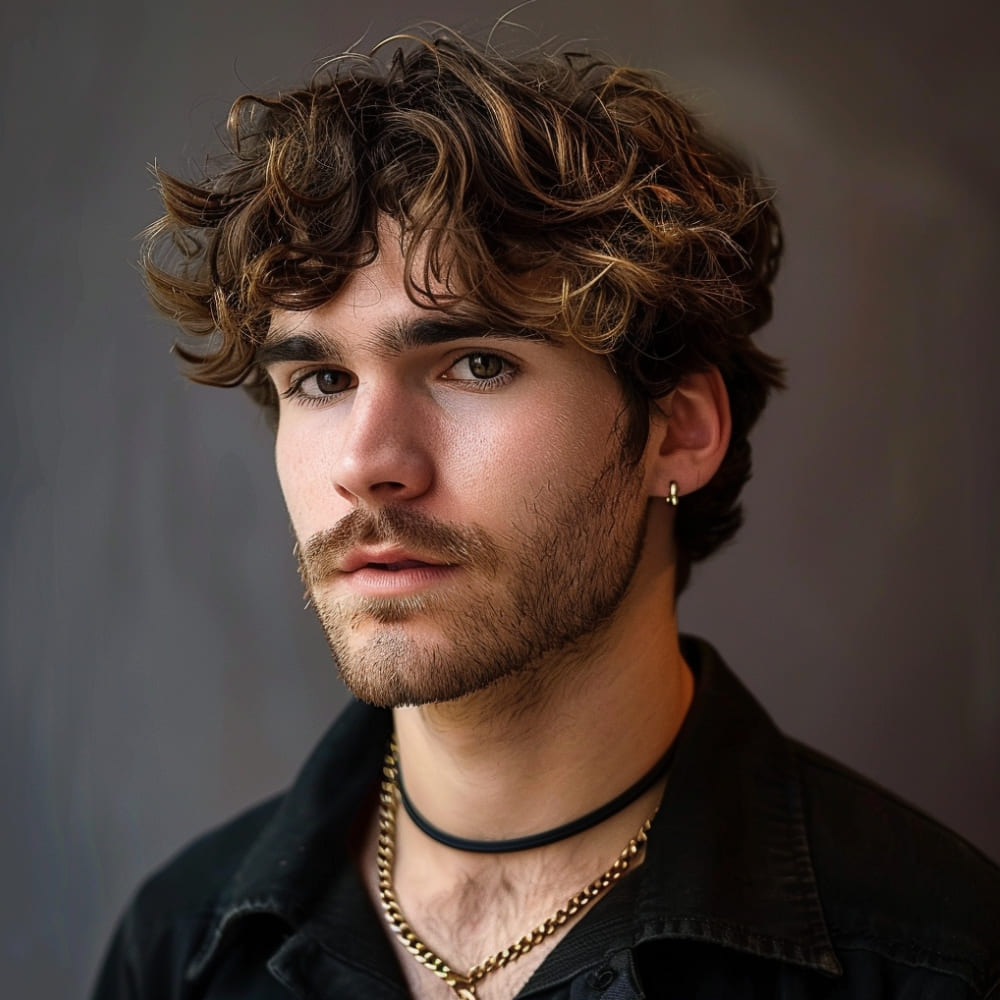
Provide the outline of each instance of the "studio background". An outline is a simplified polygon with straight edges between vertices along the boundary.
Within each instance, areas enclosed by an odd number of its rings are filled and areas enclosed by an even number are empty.
[[[200,388],[183,381],[169,352],[173,331],[146,304],[135,267],[136,235],[159,212],[146,162],[194,174],[235,95],[302,83],[319,58],[426,18],[485,30],[504,9],[486,0],[346,3],[180,0],[170,3],[38,0],[0,13],[3,363],[3,599],[0,761],[2,787],[0,949],[5,996],[58,999],[85,995],[113,923],[139,878],[197,833],[285,785],[344,699],[317,625],[303,606],[264,421],[240,393]],[[777,187],[789,245],[764,346],[788,360],[792,388],[773,402],[756,434],[756,475],[746,493],[748,522],[737,542],[700,570],[680,607],[682,625],[711,639],[787,731],[856,767],[957,829],[991,857],[1000,857],[1000,586],[997,565],[998,431],[996,302],[1000,271],[996,57],[998,17],[992,4],[765,0],[541,1],[510,16],[533,31],[505,30],[499,38],[517,48],[554,35],[666,73],[715,129],[752,153]]]

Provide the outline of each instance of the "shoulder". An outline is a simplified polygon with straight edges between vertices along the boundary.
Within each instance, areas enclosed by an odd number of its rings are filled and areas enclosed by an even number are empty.
[[[313,750],[287,792],[264,802],[195,840],[143,883],[120,923],[101,972],[94,1000],[155,1000],[192,995],[193,983],[226,951],[227,943],[240,934],[253,937],[253,954],[273,953],[328,878],[347,863],[346,840],[359,809],[373,794],[391,725],[390,714],[353,702],[347,706]]]
[[[150,923],[174,921],[180,916],[187,915],[194,919],[213,911],[223,888],[231,881],[253,845],[280,807],[285,796],[278,795],[259,803],[200,836],[182,849],[148,877],[140,887],[130,908],[135,917]]]
[[[193,841],[148,877],[137,890],[112,938],[94,994],[95,1000],[115,1000],[134,997],[175,996],[187,966],[217,914],[218,899],[281,804],[282,796],[277,796],[251,808]]]
[[[879,956],[886,961],[964,979],[974,994],[982,995],[1000,981],[1000,867],[952,831],[873,782],[817,752],[792,741],[802,780],[803,804],[812,861],[827,923],[835,949],[848,960],[857,955]]]

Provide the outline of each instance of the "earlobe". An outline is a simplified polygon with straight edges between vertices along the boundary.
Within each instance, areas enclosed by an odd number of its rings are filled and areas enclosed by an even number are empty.
[[[670,496],[671,482],[676,482],[678,494],[682,497],[700,488],[712,478],[725,456],[731,434],[731,418],[728,395],[723,379],[717,368],[713,367],[705,371],[690,374],[667,396],[655,402],[647,451],[647,490],[651,496]]]

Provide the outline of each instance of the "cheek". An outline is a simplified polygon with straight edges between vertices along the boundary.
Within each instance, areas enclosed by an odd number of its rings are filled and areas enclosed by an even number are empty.
[[[449,433],[445,435],[438,450],[437,479],[442,492],[456,499],[476,497],[481,509],[510,505],[521,496],[529,496],[558,473],[558,455],[564,446],[560,434],[555,433],[549,414],[536,408],[514,411],[500,410],[485,417],[481,412],[473,419],[453,422]]]
[[[610,449],[617,447],[613,435],[608,434],[616,415],[591,397],[581,404],[574,399],[529,404],[485,421],[481,419],[456,429],[449,447],[449,459],[441,473],[453,490],[465,491],[465,496],[478,496],[484,507],[503,507],[515,517],[525,504],[544,497],[554,489],[561,491],[591,485],[596,472],[607,464]]]
[[[438,486],[448,493],[472,491],[480,492],[484,486],[496,486],[516,472],[519,466],[518,453],[513,436],[501,425],[480,422],[467,424],[457,428],[447,441],[446,454],[439,455],[437,473]]]
[[[321,475],[322,463],[315,450],[308,447],[301,437],[293,435],[279,426],[275,447],[275,463],[279,482],[293,527],[300,539],[316,529],[310,522],[310,515],[315,518],[319,510],[322,491]]]

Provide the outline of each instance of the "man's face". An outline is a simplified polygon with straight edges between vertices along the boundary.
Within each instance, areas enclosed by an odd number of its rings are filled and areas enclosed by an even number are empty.
[[[378,260],[357,273],[328,305],[308,312],[276,312],[262,357],[281,398],[276,453],[279,476],[299,546],[301,572],[347,686],[360,698],[383,706],[418,704],[459,698],[534,663],[546,654],[587,638],[618,609],[637,562],[644,533],[646,505],[642,465],[623,458],[624,419],[621,392],[604,361],[572,343],[554,343],[460,326],[444,314],[415,305],[404,292],[400,256],[390,239]]]

